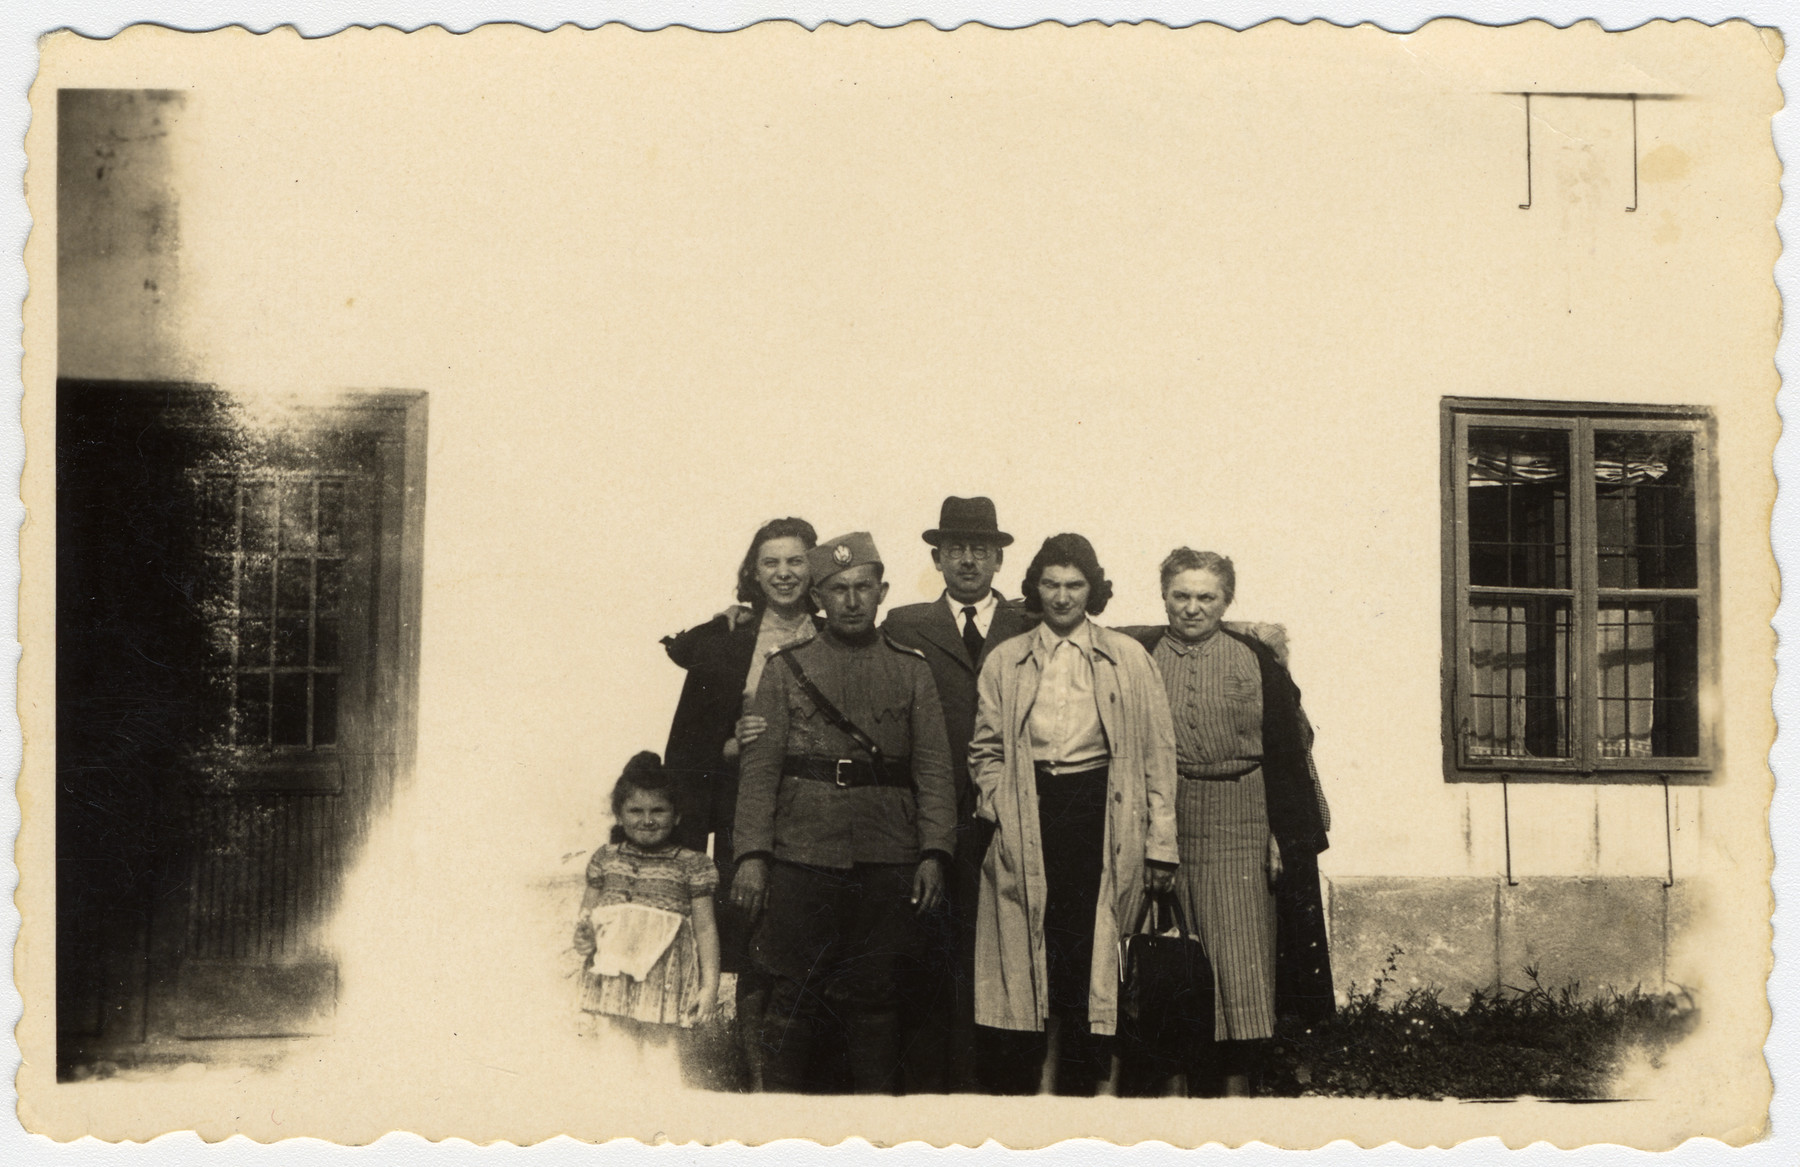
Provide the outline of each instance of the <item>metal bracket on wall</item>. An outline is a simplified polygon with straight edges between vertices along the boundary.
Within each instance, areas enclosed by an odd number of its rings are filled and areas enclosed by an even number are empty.
[[[1675,882],[1673,863],[1671,799],[1669,776],[1665,774],[1660,776],[1664,795],[1664,818],[1667,866],[1665,879],[1662,885],[1665,889],[1673,887]]]
[[[1638,101],[1669,101],[1682,100],[1686,95],[1665,93],[1549,92],[1505,91],[1504,95],[1524,97],[1525,115],[1525,152],[1527,187],[1527,200],[1519,205],[1519,209],[1531,209],[1533,202],[1533,177],[1531,100],[1533,96],[1595,100],[1621,100],[1630,102],[1632,134],[1632,168],[1633,190],[1631,204],[1624,209],[1628,212],[1636,212],[1639,206]]]
[[[1518,886],[1518,881],[1514,878],[1511,851],[1510,822],[1510,797],[1509,792],[1510,774],[1501,774],[1501,784],[1503,799],[1503,823],[1506,885],[1510,887]]]
[[[1525,122],[1525,152],[1527,187],[1527,197],[1524,203],[1519,204],[1519,209],[1530,209],[1532,205],[1532,149],[1530,93],[1521,94],[1524,98]]]
[[[1638,94],[1630,94],[1632,129],[1632,160],[1633,194],[1631,205],[1624,209],[1628,212],[1634,212],[1638,209],[1639,197],[1639,163],[1637,111],[1638,103]]]

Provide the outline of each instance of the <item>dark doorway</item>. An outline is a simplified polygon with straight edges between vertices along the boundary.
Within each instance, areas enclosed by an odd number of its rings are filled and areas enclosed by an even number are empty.
[[[287,1037],[327,1031],[335,1005],[337,971],[324,928],[359,838],[410,768],[415,741],[425,414],[423,393],[365,393],[244,408],[243,402],[204,386],[62,380],[57,387],[57,984],[59,1075],[79,1076],[97,1063],[205,1058],[197,1039]]]

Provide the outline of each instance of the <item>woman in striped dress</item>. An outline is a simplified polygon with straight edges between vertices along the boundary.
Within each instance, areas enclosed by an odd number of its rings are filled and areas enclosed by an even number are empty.
[[[1178,773],[1177,816],[1180,862],[1176,893],[1214,962],[1217,1006],[1214,1031],[1227,1095],[1248,1094],[1264,1041],[1273,1034],[1278,1011],[1315,1019],[1330,1015],[1334,1003],[1315,856],[1325,848],[1328,811],[1311,762],[1311,730],[1300,707],[1298,690],[1274,652],[1260,640],[1223,626],[1223,615],[1235,596],[1235,570],[1229,558],[1183,547],[1172,553],[1161,566],[1161,588],[1169,623],[1143,636],[1163,677],[1175,728]]]

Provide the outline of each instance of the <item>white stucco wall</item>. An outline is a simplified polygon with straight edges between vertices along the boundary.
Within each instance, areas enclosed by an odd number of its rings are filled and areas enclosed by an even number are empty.
[[[1119,588],[1108,623],[1157,619],[1156,563],[1182,542],[1231,554],[1241,578],[1235,616],[1287,624],[1335,819],[1327,876],[1492,876],[1504,869],[1500,789],[1443,782],[1439,741],[1439,398],[1446,394],[1708,405],[1718,412],[1726,684],[1723,770],[1713,788],[1674,792],[1673,855],[1678,879],[1719,877],[1765,798],[1773,592],[1767,543],[1777,298],[1744,239],[1772,249],[1776,186],[1736,180],[1780,99],[1765,73],[1720,67],[1761,49],[1745,27],[1714,29],[1706,60],[1686,56],[1654,25],[1602,44],[1603,69],[1542,38],[1520,29],[1509,52],[1479,56],[1456,31],[1434,26],[1406,39],[1358,30],[1382,49],[1353,66],[1327,52],[1327,29],[1297,40],[1292,83],[1253,109],[1240,95],[1268,81],[1252,35],[1117,29],[1046,79],[968,68],[942,33],[834,34],[835,52],[772,33],[764,69],[728,71],[733,41],[698,36],[667,115],[618,117],[610,100],[661,83],[628,32],[596,36],[579,67],[500,69],[490,86],[440,83],[427,58],[460,47],[432,34],[384,51],[420,54],[407,84],[355,83],[358,41],[343,42],[333,76],[307,73],[276,37],[261,73],[223,74],[175,54],[157,83],[189,91],[168,142],[179,205],[179,258],[157,319],[179,330],[174,344],[79,303],[64,320],[101,340],[61,346],[67,375],[197,378],[260,394],[331,387],[420,388],[431,392],[420,758],[413,799],[433,807],[422,843],[521,887],[602,839],[606,789],[631,751],[661,747],[681,679],[656,640],[722,608],[748,534],[766,517],[798,513],[827,533],[868,528],[888,557],[895,604],[936,594],[922,531],[947,493],[989,493],[1019,541],[999,580],[1011,592],[1040,539],[1070,529],[1090,535]],[[1514,786],[1511,859],[1516,876],[1660,876],[1668,868],[1661,788]],[[1641,209],[1630,214],[1629,124],[1619,103],[1536,102],[1534,208],[1524,212],[1520,88],[1651,88],[1691,97],[1641,108]],[[85,257],[80,279],[136,278],[128,250]],[[1054,112],[1056,134],[1010,132],[1009,118]]]

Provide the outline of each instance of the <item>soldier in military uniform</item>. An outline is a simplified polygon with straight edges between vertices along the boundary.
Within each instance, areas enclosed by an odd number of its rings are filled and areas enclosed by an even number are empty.
[[[757,919],[750,955],[775,980],[762,1028],[766,1088],[794,1093],[802,1088],[815,1039],[828,1017],[842,1019],[855,1091],[864,1093],[895,1092],[898,1082],[897,977],[922,951],[919,915],[938,906],[956,838],[956,803],[943,717],[929,667],[921,654],[890,641],[877,630],[876,616],[887,591],[881,560],[869,535],[858,532],[822,543],[808,553],[815,597],[825,613],[824,633],[771,656],[749,711],[766,719],[767,728],[741,755],[736,830],[739,859],[732,900]]]

